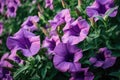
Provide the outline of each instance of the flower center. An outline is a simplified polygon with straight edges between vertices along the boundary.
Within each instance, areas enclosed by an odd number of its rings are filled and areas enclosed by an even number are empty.
[[[2,71],[4,75],[5,74],[9,74],[9,71],[5,68],[3,67]]]
[[[20,63],[21,61],[19,57],[17,56],[15,56],[14,59],[17,63]]]
[[[104,5],[100,5],[100,6],[98,10],[99,13],[101,14],[105,14],[106,10],[105,6]]]
[[[56,43],[53,39],[51,42],[50,40],[50,45],[49,46],[50,50],[54,50],[54,49],[56,45]]]
[[[25,49],[29,49],[31,45],[31,44],[28,38],[22,37],[24,38],[21,38],[19,42],[20,42],[20,47],[24,48]]]
[[[14,12],[15,10],[15,8],[13,7],[11,7],[9,8],[11,12]]]
[[[96,56],[97,60],[102,61],[104,61],[105,60],[104,53],[98,53]]]
[[[74,54],[68,54],[67,56],[66,54],[65,61],[68,62],[73,62],[74,58]]]
[[[30,19],[27,23],[28,26],[33,26],[32,20],[31,22]]]
[[[80,31],[81,31],[78,26],[78,25],[74,26],[70,29],[70,31],[71,35],[78,36],[80,35]]]

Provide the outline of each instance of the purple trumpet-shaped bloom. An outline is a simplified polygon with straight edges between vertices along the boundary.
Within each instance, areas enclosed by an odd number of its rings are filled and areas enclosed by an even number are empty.
[[[89,61],[95,66],[98,67],[102,67],[104,69],[108,68],[114,65],[115,61],[116,61],[116,57],[114,57],[110,54],[112,54],[112,52],[106,48],[100,48],[98,53],[95,57],[91,57]]]
[[[93,73],[88,71],[88,68],[81,68],[79,71],[71,73],[72,78],[71,76],[70,80],[93,80],[94,78],[94,77]]]
[[[52,11],[53,9],[53,0],[45,0],[45,8],[49,7]]]
[[[2,34],[3,30],[3,24],[4,23],[0,22],[0,36]]]
[[[70,22],[71,20],[70,10],[69,9],[65,9],[63,10],[58,13],[57,14],[54,18],[53,20],[49,20],[51,27],[52,25],[52,30],[56,30],[57,27],[64,23]]]
[[[62,38],[63,43],[70,43],[72,45],[77,44],[82,41],[86,38],[90,28],[89,24],[88,24],[84,18],[83,20],[80,16],[77,20],[71,23],[66,24],[66,25],[63,30],[64,32],[64,34]]]
[[[9,5],[9,3],[15,3],[15,5],[20,6],[21,4],[20,0],[6,0],[6,5]]]
[[[59,36],[55,35],[54,35],[50,38],[46,37],[44,41],[43,42],[43,47],[46,48],[47,48],[47,55],[54,55],[54,52],[53,52],[55,48],[60,42]]]
[[[0,0],[0,13],[3,13],[5,4],[6,3],[2,0]]]
[[[40,49],[40,37],[38,36],[34,36],[36,35],[24,29],[20,29],[13,37],[11,36],[7,38],[7,47],[12,51],[13,50],[17,50],[15,51],[19,50],[22,51],[23,55],[27,57],[33,56],[34,55],[38,53]]]
[[[10,56],[9,55],[8,53],[5,53],[2,57],[0,61],[0,80],[13,80],[11,74],[11,72],[5,67],[7,67],[11,64],[4,59],[6,59]]]
[[[8,18],[11,17],[16,17],[16,12],[18,7],[14,2],[10,2],[9,4],[8,2],[6,14]]]
[[[77,46],[68,45],[70,44],[59,43],[55,48],[54,50],[55,54],[53,58],[53,61],[55,68],[63,72],[69,71],[67,72],[73,72],[78,71],[81,67],[81,63],[80,65],[79,61],[82,57],[82,50],[76,47]]]
[[[23,64],[23,60],[20,59],[18,55],[17,57],[16,50],[13,50],[11,54],[7,53],[6,53],[2,56],[1,61],[2,66],[5,67],[13,68],[12,67],[14,66],[12,64],[5,60],[6,59],[7,59],[17,62],[15,63]],[[2,63],[3,63],[4,64],[2,64]]]
[[[39,17],[37,16],[29,16],[25,22],[21,25],[21,27],[28,30],[33,31],[38,29],[36,23],[39,22]]]
[[[4,59],[8,59],[9,55],[9,53],[6,53],[1,57],[0,64],[2,64],[2,67],[9,67],[10,63]]]
[[[24,61],[21,59],[20,58],[16,53],[16,50],[14,48],[11,52],[11,53],[8,58],[9,59],[16,62],[16,63],[23,64]],[[7,67],[13,67],[13,65],[11,64]]]
[[[104,17],[107,11],[114,7],[115,7],[114,4],[114,0],[95,0],[95,1],[92,5],[87,7],[86,11],[88,16],[92,18],[96,16],[100,16]],[[117,8],[108,16],[113,17],[115,17],[117,13]],[[96,21],[99,19],[95,19]]]

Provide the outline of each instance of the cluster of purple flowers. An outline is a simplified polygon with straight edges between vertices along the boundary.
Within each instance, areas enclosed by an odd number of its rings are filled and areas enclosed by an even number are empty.
[[[21,5],[20,0],[0,0],[0,13],[3,14],[4,14],[4,7],[5,5],[7,9],[6,14],[6,15],[9,19],[9,17],[16,17],[16,13],[19,6]]]
[[[42,44],[42,48],[47,48],[47,52],[46,53],[53,61],[55,68],[62,72],[68,72],[71,74],[71,78],[68,80],[93,80],[94,78],[94,73],[89,70],[89,67],[83,67],[81,63],[80,64],[80,59],[82,59],[84,53],[80,47],[79,49],[76,45],[80,43],[86,39],[90,31],[90,26],[88,22],[80,16],[76,19],[72,18],[70,13],[70,9],[64,9],[57,13],[57,14],[53,19],[48,21],[50,23],[49,26],[48,36],[46,36]],[[23,23],[21,26],[21,27],[18,32],[16,32],[13,36],[9,36],[7,39],[6,45],[11,52],[10,54],[6,53],[3,55],[0,61],[0,80],[12,80],[11,72],[7,69],[13,67],[13,65],[8,62],[7,59],[13,60],[14,61],[20,64],[23,64],[24,61],[20,59],[18,55],[17,56],[17,51],[21,51],[24,56],[26,57],[30,57],[35,55],[40,52],[39,51],[41,47],[40,46],[40,36],[37,36],[33,33],[38,29],[37,26],[37,22],[39,22],[39,17],[37,16],[29,16]],[[117,58],[111,55],[112,53],[110,50],[105,47],[99,49],[98,53],[96,53],[96,56],[90,58],[89,61],[94,67],[99,67],[105,69],[113,66]],[[112,8],[115,7],[114,2],[113,0],[95,0],[95,1],[92,5],[87,7],[86,10],[87,15],[91,18],[94,18],[96,22],[98,20],[96,17],[96,16],[100,16],[104,17],[107,11],[108,11]],[[5,9],[3,9],[5,5],[7,6],[7,10],[6,13],[7,17],[15,17],[16,15],[17,8],[20,6],[20,0],[0,0],[0,13],[2,13],[3,15],[4,10]],[[52,11],[53,7],[53,0],[45,0],[46,4],[45,6],[46,8],[49,7]],[[115,17],[117,13],[117,8],[108,16],[113,17]],[[3,30],[3,25],[4,24],[0,23],[0,36]]]
[[[2,57],[0,61],[0,80],[13,80],[13,77],[12,79],[10,68],[14,67],[13,66],[13,65],[6,60],[7,59],[15,61],[16,63],[23,64],[23,60],[22,60],[14,53],[8,54],[10,53],[5,53]]]
[[[83,69],[80,64],[79,61],[82,57],[83,56],[82,54],[82,50],[76,47],[75,44],[77,44],[82,41],[86,38],[89,31],[90,27],[86,20],[81,18],[80,16],[77,20],[72,19],[70,14],[70,10],[68,9],[64,9],[55,16],[54,19],[49,21],[50,22],[51,30],[51,31],[48,37],[47,36],[43,42],[43,47],[47,48],[48,50],[48,55],[53,55],[53,63],[56,69],[57,69],[63,72],[67,72],[67,71],[71,73],[72,78],[69,79],[72,80],[79,80],[81,78],[82,80],[86,79],[84,80],[92,80],[94,77],[93,73],[89,72],[88,69],[88,68]],[[80,74],[83,73],[82,76],[80,75],[76,77],[75,74]],[[62,35],[59,34],[59,31],[63,31]],[[65,24],[65,27],[60,26],[62,25]]]
[[[9,36],[7,39],[7,40],[6,44],[9,49],[10,51],[11,49],[11,53],[9,54],[10,53],[5,53],[2,57],[0,61],[0,80],[13,80],[11,74],[11,73],[8,69],[8,68],[12,68],[13,66],[13,65],[9,63],[6,59],[9,59],[16,62],[20,64],[23,64],[24,61],[19,58],[19,56],[17,56],[17,51],[20,50],[23,54],[24,56],[29,57],[34,55],[38,53],[40,49],[40,37],[35,35],[33,32],[33,31],[37,29],[37,25],[34,25],[39,21],[39,17],[35,16],[31,16],[29,17],[28,17],[26,21],[21,25],[21,29],[16,33],[12,36]],[[1,22],[0,26],[1,28],[0,30],[2,34],[2,32],[3,24]]]
[[[7,39],[7,43],[6,41],[7,46],[11,51],[11,53],[15,53],[19,50],[22,51],[23,55],[27,57],[33,56],[34,55],[38,53],[40,49],[40,37],[35,35],[33,32],[33,31],[37,29],[37,25],[35,25],[39,20],[40,19],[36,16],[29,16],[25,22],[21,25],[21,29],[16,33],[15,32],[14,36],[9,36]]]
[[[96,16],[100,16],[105,17],[105,15],[110,9],[115,7],[114,2],[114,0],[95,0],[93,4],[92,5],[87,7],[86,9],[87,15],[91,18],[95,18],[95,21],[99,20],[98,19],[94,17]],[[116,16],[118,7],[116,7],[112,13],[107,16],[114,17]]]
[[[55,68],[62,72],[69,72],[71,73],[71,77],[70,80],[93,80],[94,78],[94,76],[92,72],[90,72],[88,67],[84,68],[82,68],[82,64],[78,61],[83,57],[83,53],[82,49],[76,47],[76,45],[86,39],[90,29],[90,26],[86,20],[81,17],[79,17],[76,20],[71,17],[69,9],[63,9],[63,10],[57,13],[53,20],[49,20],[50,26],[49,36],[47,36],[43,42],[43,47],[48,48],[47,55],[52,55],[53,61]],[[113,0],[95,0],[95,1],[92,5],[87,7],[86,10],[87,15],[91,18],[95,19],[95,21],[99,20],[95,17],[98,16],[105,17],[106,13],[111,9],[115,7],[114,2]],[[96,67],[100,67],[104,69],[108,68],[114,65],[115,61],[116,61],[116,57],[111,56],[112,52],[105,47],[102,48],[101,47],[95,57],[91,57],[89,60],[91,64],[92,65]],[[114,11],[110,12],[112,13],[107,16],[114,17],[115,17],[117,13],[117,6]],[[46,2],[48,1],[47,6],[51,7],[52,5],[52,0],[51,1],[46,0]]]

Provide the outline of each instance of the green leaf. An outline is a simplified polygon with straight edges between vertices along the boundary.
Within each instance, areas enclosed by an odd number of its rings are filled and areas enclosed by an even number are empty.
[[[105,17],[103,18],[107,18],[111,13],[117,9],[118,9],[118,5],[117,7],[112,8],[108,10],[105,14]]]
[[[40,80],[40,76],[36,74],[37,75],[35,75],[30,79],[33,80]]]
[[[113,72],[108,75],[113,76],[114,76],[119,78],[120,80],[120,71],[116,72]]]
[[[114,31],[117,27],[117,26],[118,25],[114,26],[107,30],[106,32],[110,32]]]
[[[42,69],[41,68],[41,73],[42,79],[44,79],[47,73],[47,68],[46,67]]]
[[[103,22],[104,20],[102,16],[96,15],[98,16],[94,16]]]
[[[27,65],[25,66],[24,66],[19,69],[14,73],[13,77],[15,78],[19,75],[24,71],[30,67]]]

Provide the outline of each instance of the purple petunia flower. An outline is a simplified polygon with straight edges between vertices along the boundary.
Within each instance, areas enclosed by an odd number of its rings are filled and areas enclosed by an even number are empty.
[[[21,4],[20,0],[6,0],[6,5],[9,5],[9,3],[15,3],[15,5],[20,6]]]
[[[40,37],[38,36],[34,36],[36,35],[24,29],[20,29],[13,37],[11,36],[7,38],[7,43],[6,43],[8,48],[11,50],[15,50],[15,51],[19,50],[22,51],[23,55],[27,57],[32,56],[36,54],[37,54],[40,49]]]
[[[11,52],[11,53],[8,58],[9,59],[16,62],[16,63],[23,64],[24,61],[21,59],[20,58],[16,53],[16,50],[14,48]],[[13,65],[11,64],[7,67],[13,67]]]
[[[82,68],[78,71],[73,73],[71,73],[72,78],[71,76],[70,80],[93,80],[94,78],[94,77],[93,73],[88,71],[88,68]]]
[[[11,17],[16,17],[16,12],[18,7],[14,2],[10,2],[9,4],[8,2],[6,14],[8,18]]]
[[[77,44],[82,41],[86,38],[90,28],[89,24],[87,23],[85,19],[83,19],[80,17],[75,21],[74,21],[71,23],[66,24],[66,25],[63,30],[64,32],[64,34],[62,38],[63,43],[70,43],[72,45]]]
[[[0,80],[13,80],[12,76],[11,76],[11,72],[7,68],[12,68],[13,67],[12,64],[10,64],[8,61],[5,60],[5,59],[10,59],[17,62],[16,62],[21,64],[24,61],[20,59],[18,56],[14,54],[11,54],[9,55],[9,53],[5,53],[2,57],[0,61]],[[19,59],[19,60],[18,60]],[[19,61],[19,62],[18,62]]]
[[[52,25],[52,30],[56,30],[57,27],[64,23],[70,22],[71,20],[70,10],[69,9],[65,9],[63,10],[58,13],[57,14],[54,18],[53,20],[49,20],[51,27]]]
[[[4,23],[0,22],[0,36],[2,34],[3,30],[3,24]]]
[[[14,2],[17,6],[21,6],[21,4],[20,0],[13,0]]]
[[[48,51],[47,52],[48,55],[53,55],[55,53],[53,52],[57,44],[58,45],[60,42],[59,36],[55,35],[54,35],[50,38],[46,37],[44,41],[43,42],[43,46],[45,49],[46,47]]]
[[[2,57],[0,61],[0,80],[13,80],[11,74],[11,72],[5,67],[7,67],[11,64],[8,62],[4,60],[7,59],[9,55],[8,53],[5,53]]]
[[[3,13],[5,4],[6,3],[2,0],[0,0],[0,13]]]
[[[82,53],[81,49],[80,49],[75,46],[73,46],[68,44],[60,43],[55,47],[54,52],[55,54],[53,58],[53,61],[55,68],[63,72],[67,72],[66,71],[70,72],[74,72],[80,69],[81,68],[81,64],[78,62],[82,57]]]
[[[25,22],[21,25],[22,28],[32,31],[37,30],[37,26],[36,23],[39,22],[39,17],[37,16],[29,16]]]
[[[106,48],[101,48],[100,47],[99,52],[95,57],[91,57],[89,61],[95,66],[98,67],[102,67],[104,69],[108,68],[114,65],[115,61],[116,61],[116,57],[114,57],[110,54],[112,54],[112,52]]]
[[[46,3],[45,8],[49,7],[52,11],[53,9],[53,0],[45,0],[45,5]]]
[[[1,63],[3,67],[9,67],[10,63],[4,59],[8,59],[9,55],[9,53],[5,53],[1,58],[0,63]]]
[[[91,17],[100,16],[104,17],[106,12],[112,8],[114,7],[114,0],[95,0],[95,2],[91,5],[93,6],[88,6],[86,10],[88,16]],[[115,17],[117,13],[117,8],[108,16],[113,17]],[[95,19],[96,21],[99,19]]]

